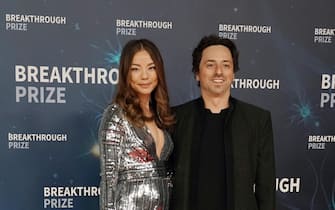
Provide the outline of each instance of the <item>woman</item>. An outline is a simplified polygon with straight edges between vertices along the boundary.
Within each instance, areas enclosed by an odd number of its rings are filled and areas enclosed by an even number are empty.
[[[170,110],[166,84],[165,79],[163,61],[158,49],[151,41],[143,39],[129,41],[123,48],[120,61],[119,72],[119,81],[116,96],[112,104],[108,106],[104,113],[99,130],[99,136],[101,159],[100,208],[102,210],[112,209],[121,210],[143,209],[148,210],[154,209],[167,210],[169,206],[170,193],[172,185],[170,180],[171,176],[167,169],[165,164],[173,148],[173,143],[167,131],[174,123],[174,117]]]

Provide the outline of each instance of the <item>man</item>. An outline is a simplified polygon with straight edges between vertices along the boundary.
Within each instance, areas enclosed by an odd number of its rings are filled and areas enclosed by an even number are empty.
[[[172,210],[275,210],[275,168],[272,126],[270,112],[231,97],[230,89],[235,73],[238,69],[238,52],[234,43],[229,40],[212,35],[203,38],[193,52],[193,72],[200,87],[201,97],[179,106],[175,107],[177,122],[173,134],[175,146],[173,161],[175,179],[173,189]]]

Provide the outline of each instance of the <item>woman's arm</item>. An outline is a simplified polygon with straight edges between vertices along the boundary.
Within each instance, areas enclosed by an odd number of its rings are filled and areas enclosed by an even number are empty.
[[[101,170],[100,177],[101,175],[100,188],[100,210],[113,210],[117,209],[115,201],[116,192],[117,188],[119,165],[119,159],[121,152],[120,146],[123,139],[125,133],[121,124],[122,121],[116,113],[115,107],[110,107],[104,112],[99,131],[100,157]]]

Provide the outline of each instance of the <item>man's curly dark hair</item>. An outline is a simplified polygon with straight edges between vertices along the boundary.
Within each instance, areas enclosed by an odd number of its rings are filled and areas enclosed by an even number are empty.
[[[195,49],[193,50],[192,57],[193,58],[192,65],[192,73],[197,74],[199,70],[200,60],[201,62],[202,54],[203,50],[208,47],[214,45],[222,45],[228,48],[230,51],[232,55],[234,72],[236,73],[239,69],[239,64],[238,59],[239,53],[234,42],[229,39],[218,37],[220,36],[214,35],[210,35],[202,38]]]

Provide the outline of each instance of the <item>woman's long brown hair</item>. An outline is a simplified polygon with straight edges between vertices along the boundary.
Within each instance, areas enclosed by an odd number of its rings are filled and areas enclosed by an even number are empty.
[[[140,106],[140,101],[135,91],[131,88],[129,80],[129,73],[133,58],[136,53],[143,50],[148,52],[156,67],[156,71],[158,82],[157,86],[151,94],[150,107],[153,113],[155,121],[158,127],[168,129],[174,124],[175,120],[169,105],[169,100],[165,78],[163,60],[159,51],[156,45],[147,39],[139,39],[137,40],[130,40],[124,47],[121,54],[119,69],[119,79],[117,92],[114,100],[125,112],[128,119],[137,126],[142,127],[147,119],[144,114]]]

